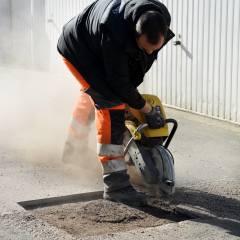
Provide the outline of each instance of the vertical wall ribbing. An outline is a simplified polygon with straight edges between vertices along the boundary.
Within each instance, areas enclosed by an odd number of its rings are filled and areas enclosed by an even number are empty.
[[[200,113],[240,123],[240,56],[240,29],[240,1],[234,0],[162,0],[169,10],[172,17],[172,22],[170,27],[176,35],[159,54],[157,62],[154,62],[153,67],[146,76],[144,82],[140,88],[144,93],[155,94],[159,96],[163,103]],[[64,66],[56,49],[57,41],[63,25],[89,5],[94,0],[27,0],[15,1],[9,0],[9,8],[12,13],[11,23],[12,29],[12,57],[19,66],[40,66],[44,69],[66,75],[72,76]],[[46,49],[46,62],[41,62],[42,56],[39,49]],[[181,41],[182,45],[174,46],[172,41]],[[35,32],[36,27],[43,30]],[[34,7],[31,12],[31,1]],[[36,9],[42,9],[40,14]],[[28,35],[32,31],[33,36]],[[43,10],[41,4],[45,5]]]

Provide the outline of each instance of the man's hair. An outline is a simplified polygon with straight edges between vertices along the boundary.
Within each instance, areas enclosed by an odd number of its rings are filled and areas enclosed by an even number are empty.
[[[135,36],[138,40],[143,34],[147,36],[148,43],[154,45],[158,43],[161,36],[163,36],[165,40],[166,39],[167,33],[167,26],[165,18],[163,16],[160,12],[156,11],[145,11],[139,18],[136,24],[135,29]]]

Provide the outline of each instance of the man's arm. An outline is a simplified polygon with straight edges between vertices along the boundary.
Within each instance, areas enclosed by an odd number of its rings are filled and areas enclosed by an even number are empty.
[[[107,82],[113,91],[119,95],[130,107],[137,109],[143,109],[146,111],[150,109],[145,107],[146,103],[142,97],[133,86],[130,80],[130,76],[129,65],[128,63],[129,59],[125,51],[115,40],[112,36],[106,27],[103,31],[102,42],[102,50],[104,62],[105,67],[107,76]]]
[[[150,128],[154,129],[162,127],[165,125],[164,120],[160,114],[146,102],[138,92],[133,86],[130,81],[130,78],[128,62],[128,57],[122,48],[118,45],[109,32],[105,30],[103,34],[102,43],[102,47],[104,62],[107,74],[107,81],[110,86],[113,90],[115,92],[131,107],[140,110],[145,116]]]
[[[150,113],[152,110],[152,108],[147,102],[144,107],[141,109],[140,108],[140,112],[145,113]]]

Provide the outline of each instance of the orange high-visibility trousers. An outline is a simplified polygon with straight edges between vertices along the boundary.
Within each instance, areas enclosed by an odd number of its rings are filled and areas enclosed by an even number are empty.
[[[94,119],[90,117],[92,109],[95,103],[97,104],[98,108],[95,107],[95,117],[97,133],[97,152],[99,160],[102,163],[103,173],[105,180],[104,185],[106,191],[111,191],[131,185],[128,181],[129,177],[126,173],[126,165],[124,155],[123,144],[122,146],[125,129],[125,104],[121,102],[116,104],[109,101],[109,107],[106,107],[106,99],[104,99],[104,108],[99,107],[99,102],[93,102],[94,96],[91,96],[85,93],[90,87],[80,74],[69,61],[64,58],[62,59],[70,71],[78,81],[81,87],[80,94],[73,112],[71,121],[69,126],[69,130],[72,136],[77,139],[83,139],[88,137],[88,133],[90,130],[89,126]],[[116,179],[117,175],[117,182],[111,178]]]
[[[77,80],[79,83],[81,87],[80,91],[80,95],[74,108],[71,119],[69,125],[69,131],[73,137],[80,140],[81,139],[87,138],[90,130],[90,126],[94,118],[90,118],[90,114],[93,108],[94,104],[89,95],[85,94],[84,90],[89,88],[90,87],[80,74],[73,66],[68,60],[63,57],[62,57],[65,64],[73,75]]]

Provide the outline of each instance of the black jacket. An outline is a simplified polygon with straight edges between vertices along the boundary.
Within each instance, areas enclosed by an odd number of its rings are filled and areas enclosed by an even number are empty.
[[[91,87],[110,100],[117,99],[127,103],[133,108],[140,109],[145,105],[145,101],[135,89],[142,83],[145,73],[149,70],[157,56],[158,50],[149,55],[144,51],[138,48],[134,35],[134,27],[139,17],[144,11],[151,10],[159,11],[165,18],[168,26],[170,25],[171,19],[170,15],[167,9],[163,4],[156,0],[98,0],[90,5],[81,13],[68,22],[64,27],[58,42],[58,52],[70,61],[88,83]],[[164,45],[175,35],[169,29],[167,39]]]

